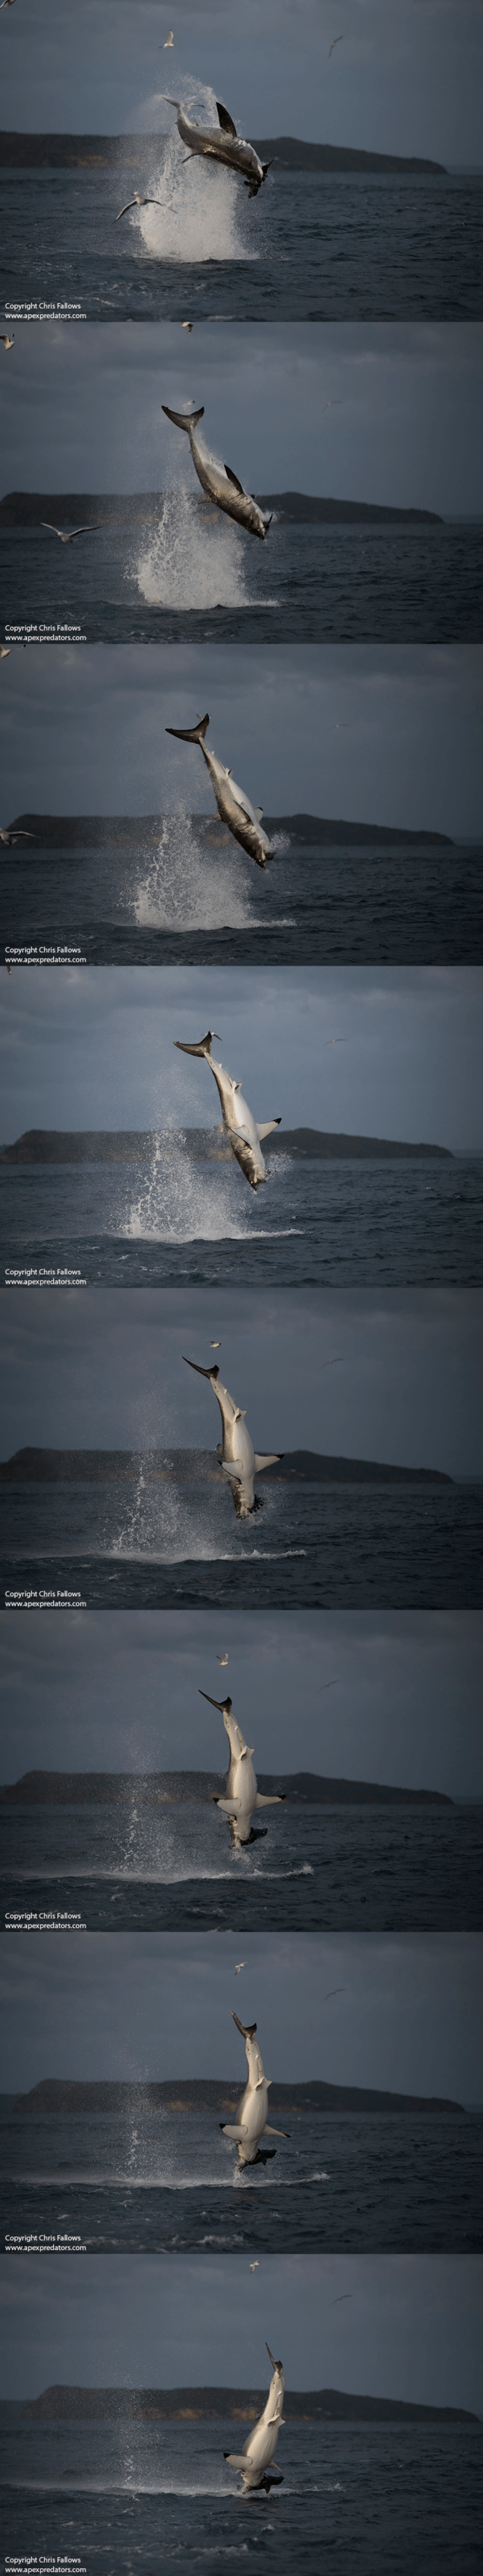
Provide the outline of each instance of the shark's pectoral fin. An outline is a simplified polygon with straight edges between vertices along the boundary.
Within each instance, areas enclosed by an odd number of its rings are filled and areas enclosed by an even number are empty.
[[[255,1803],[257,1809],[265,1807],[270,1804],[285,1802],[285,1793],[266,1795],[257,1792]]]
[[[248,2131],[247,2127],[240,2124],[232,2125],[220,2123],[219,2125],[222,2133],[231,2140],[235,2142],[241,2142],[248,2137]]]
[[[238,1810],[238,1806],[236,1801],[228,1799],[213,1793],[213,1801],[228,1817],[236,1817]]]
[[[237,139],[237,129],[229,113],[223,105],[217,101],[216,104],[219,123],[222,131],[229,133],[235,139]]]
[[[274,2135],[274,2136],[288,2139],[290,2137],[290,2133],[283,2132],[267,2123],[265,2125],[264,2135]]]
[[[255,1471],[259,1473],[270,1466],[271,1464],[278,1463],[285,1453],[271,1453],[269,1454],[255,1453],[254,1460]]]
[[[239,2470],[246,2469],[248,2454],[238,2455],[227,2453],[223,2453],[223,2457],[228,2464]]]
[[[257,1123],[257,1131],[260,1142],[262,1141],[282,1123],[281,1118],[277,1117],[265,1123]],[[173,1042],[176,1044],[181,1042]]]
[[[225,464],[224,470],[229,480],[235,487],[241,496],[245,497],[244,492],[244,488],[235,473]]]

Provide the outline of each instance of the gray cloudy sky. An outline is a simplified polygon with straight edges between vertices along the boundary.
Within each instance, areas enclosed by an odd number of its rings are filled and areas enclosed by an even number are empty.
[[[247,2069],[244,2042],[231,2016],[234,2008],[245,2023],[256,2022],[265,2067],[273,2081],[293,2083],[316,2080],[449,2097],[468,2104],[483,2097],[481,2026],[481,1937],[462,1934],[404,1935],[402,1939],[367,1935],[243,1934],[244,1971],[235,1981],[241,1935],[226,1933],[87,1933],[79,1943],[45,1935],[41,1943],[5,1944],[1,1974],[2,2082],[5,2091],[26,2090],[45,2076],[80,2080],[167,2081],[216,2077],[244,2090]]]
[[[422,155],[458,163],[482,160],[478,92],[481,81],[481,15],[477,0],[418,0],[417,14],[410,0],[346,0],[342,16],[332,0],[239,0],[235,12],[229,0],[176,0],[174,48],[169,66],[170,90],[208,82],[227,105],[242,131],[259,137],[289,132],[311,139],[375,150]],[[155,0],[99,0],[44,0],[40,18],[34,0],[23,0],[22,9],[6,13],[4,55],[6,79],[5,124],[18,128],[104,132],[160,129],[166,117],[159,94],[166,77],[162,47],[170,16]],[[341,32],[344,39],[329,61],[329,44]]]
[[[168,1125],[216,1128],[220,1122],[219,1096],[209,1068],[174,1052],[174,1038],[195,1042],[214,1024],[222,1042],[212,1052],[241,1083],[256,1117],[281,1116],[285,1127],[305,1124],[405,1140],[483,1148],[483,968],[308,969],[231,969],[228,989],[224,969],[157,968],[116,967],[60,971],[55,978],[18,971],[4,1003],[2,1050],[3,1140],[8,1143],[31,1126],[86,1128],[151,1129]]]
[[[94,325],[16,325],[15,366],[4,367],[0,382],[2,489],[120,493],[183,487],[200,495],[187,439],[165,419],[160,405],[205,404],[203,432],[208,447],[229,464],[251,492],[291,489],[465,516],[483,512],[481,418],[483,335],[480,323],[287,324],[204,323],[191,340],[176,323],[111,322],[106,330]],[[46,538],[34,537],[36,568]]]
[[[267,813],[304,811],[414,829],[438,829],[456,836],[478,836],[483,826],[483,648],[476,646],[278,646],[274,649],[230,645],[230,653],[210,643],[201,647],[178,645],[174,670],[172,647],[93,646],[12,653],[0,696],[3,819],[22,811],[128,813],[186,810],[214,811],[212,791],[203,759],[168,738],[167,724],[192,724],[202,700],[210,715],[210,741]]]
[[[4,1690],[2,1777],[12,1781],[34,1767],[82,1770],[224,1769],[227,1744],[220,1715],[198,1696],[200,1687],[220,1699],[227,1684],[246,1737],[254,1740],[258,1770],[310,1768],[329,1774],[439,1790],[453,1797],[483,1795],[483,1740],[480,1719],[483,1637],[482,1614],[472,1612],[285,1612],[283,1619],[269,1612],[222,1612],[207,1610],[90,1612],[10,1614],[1,1643]],[[229,1653],[229,1671],[222,1675],[215,1659],[221,1651]]]
[[[482,1366],[481,1297],[477,1290],[328,1291],[240,1291],[234,1286],[227,1290],[106,1290],[102,1288],[45,1292],[37,1300],[10,1291],[5,1316],[3,1366],[3,1455],[29,1443],[59,1446],[155,1448],[159,1443],[216,1450],[221,1415],[211,1387],[183,1364],[182,1355],[210,1366],[212,1335],[221,1337],[220,1367],[234,1401],[244,1405],[254,1445],[262,1450],[302,1447],[396,1463],[437,1467],[456,1476],[483,1473],[480,1379]],[[328,1366],[335,1353],[342,1364]]]
[[[480,2257],[375,2255],[265,2256],[252,2277],[246,2256],[178,2256],[97,2256],[36,2265],[5,2257],[2,2291],[5,2325],[0,2386],[5,2397],[28,2398],[56,2381],[100,2385],[263,2385],[266,2366],[265,2337],[284,2360],[287,2388],[336,2387],[411,2401],[483,2409],[483,2373],[481,2323],[482,2262]]]

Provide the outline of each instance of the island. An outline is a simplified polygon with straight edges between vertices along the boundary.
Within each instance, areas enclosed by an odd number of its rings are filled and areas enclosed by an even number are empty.
[[[132,848],[132,843],[141,839],[143,852],[151,846],[158,850],[162,816],[156,815],[107,817],[46,815],[25,811],[6,826],[9,832],[28,831],[41,846],[51,851],[77,848],[107,850]],[[364,848],[454,848],[454,842],[449,835],[427,830],[414,830],[343,819],[322,818],[301,812],[291,815],[264,815],[268,832],[283,831],[293,845],[334,847],[357,846]],[[217,815],[195,812],[188,818],[194,828],[222,844],[229,837]],[[16,859],[32,855],[18,849]]]
[[[156,1154],[158,1159],[179,1159],[179,1140],[165,1131],[55,1131],[41,1129],[27,1131],[0,1151],[0,1165],[16,1166],[147,1162]],[[274,1156],[289,1153],[292,1159],[369,1159],[452,1159],[449,1148],[427,1143],[408,1143],[300,1127],[292,1130],[283,1128],[265,1140],[265,1154]],[[182,1130],[188,1158],[231,1160],[231,1147],[219,1131],[200,1128]]]
[[[0,1787],[0,1805],[120,1805],[208,1804],[226,1791],[226,1775],[209,1771],[156,1772],[146,1775],[100,1772],[63,1772],[38,1769],[26,1772],[17,1782]],[[302,1770],[290,1775],[280,1772],[274,1775],[257,1772],[259,1791],[268,1796],[283,1795],[287,1804],[334,1805],[453,1805],[454,1801],[444,1793],[432,1790],[389,1787],[376,1783],[323,1776]]]
[[[0,500],[0,527],[25,526],[40,526],[53,518],[58,527],[67,527],[87,520],[87,524],[105,520],[117,525],[158,524],[166,493],[164,488],[159,492],[121,494],[11,492]],[[294,492],[255,496],[262,508],[269,509],[283,521],[314,524],[393,524],[442,526],[444,522],[440,514],[424,509],[387,506]],[[191,497],[197,503],[198,497],[195,491]],[[198,505],[201,510],[205,505],[201,500]]]
[[[170,137],[166,134],[94,135],[7,131],[0,132],[0,167],[42,167],[86,169],[117,169],[143,172],[150,181],[154,156],[163,157]],[[346,147],[315,144],[288,135],[273,138],[251,139],[261,159],[267,159],[283,168],[308,172],[336,172],[355,171],[385,175],[448,176],[445,165],[428,158],[389,155]]]
[[[137,1483],[142,1471],[144,1482],[216,1483],[220,1483],[220,1469],[215,1452],[195,1449],[144,1452],[60,1449],[26,1445],[0,1464],[0,1481],[14,1483],[51,1482],[114,1483]],[[324,1455],[301,1449],[287,1454],[264,1471],[264,1480],[279,1483],[343,1483],[427,1485],[450,1486],[455,1480],[445,1471]]]
[[[25,2094],[18,2095],[12,2104],[15,2112],[54,2116],[113,2113],[130,2118],[146,2112],[213,2114],[237,2111],[240,2099],[240,2088],[234,2091],[234,2079],[180,2080],[172,2078],[170,2082],[79,2081],[64,2079],[41,2079]],[[292,2085],[271,2080],[271,2110],[296,2118],[307,2112],[323,2115],[371,2113],[377,2116],[410,2114],[467,2116],[462,2103],[442,2097],[418,2097],[381,2090],[342,2086],[318,2081]]]
[[[266,2385],[263,2389],[223,2387],[181,2387],[168,2389],[76,2386],[63,2383],[51,2385],[36,2398],[22,2404],[22,2419],[92,2421],[113,2418],[129,2421],[149,2419],[224,2422],[231,2417],[242,2422],[254,2422],[266,2404]],[[339,2420],[363,2425],[369,2422],[478,2423],[481,2419],[471,2410],[453,2407],[438,2407],[350,2393],[328,2388],[315,2391],[284,2391],[284,2419],[298,2424]]]

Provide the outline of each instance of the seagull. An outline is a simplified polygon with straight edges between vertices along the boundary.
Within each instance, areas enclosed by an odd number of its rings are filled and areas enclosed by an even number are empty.
[[[221,1341],[211,1341],[210,1347],[214,1349],[221,1347]]]
[[[333,1990],[329,1990],[328,1994],[324,1997],[324,2001],[332,1998],[331,1997],[343,1991],[346,1991],[345,1986]]]
[[[235,1975],[238,1975],[245,1964],[244,1962],[240,1962],[236,1967],[235,1965],[235,1972],[234,1970]]]
[[[17,830],[14,829],[0,828],[0,842],[8,847],[16,845],[17,840],[24,838],[30,838],[37,839],[37,836],[20,828]]]
[[[257,2260],[250,2265],[250,2272],[253,2273],[260,2266]]]
[[[352,2297],[352,2294],[340,2294],[338,2298],[331,2303],[336,2304],[341,2303],[345,2300]]]
[[[224,1654],[216,1658],[221,1666],[226,1666],[228,1662],[228,1653],[224,1653]]]
[[[333,52],[335,48],[341,41],[345,41],[343,34],[332,41],[331,45],[329,49],[329,54],[328,58],[330,59]]]
[[[64,545],[72,543],[75,539],[83,533],[93,533],[105,523],[86,523],[78,528],[70,532],[65,532],[60,530],[51,523],[40,522],[40,524],[50,532],[55,533]]]
[[[181,327],[191,334],[193,327],[193,323],[189,321],[183,321]]]
[[[135,207],[139,208],[151,204],[161,206],[162,201],[156,200],[148,196],[143,199],[137,191],[132,200],[127,202],[116,219],[117,223],[125,213]]]
[[[13,347],[14,343],[14,334],[10,336],[6,334],[1,334],[0,337],[7,351]],[[5,0],[2,0],[2,5],[5,5]]]
[[[336,1364],[342,1364],[343,1355],[334,1355],[328,1362],[323,1364],[324,1369]]]

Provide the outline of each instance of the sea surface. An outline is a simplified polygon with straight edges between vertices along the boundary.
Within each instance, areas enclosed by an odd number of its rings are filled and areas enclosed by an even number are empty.
[[[244,2251],[259,2255],[315,2251],[472,2252],[483,2250],[481,2180],[483,2114],[321,2114],[311,2111],[274,2111],[274,2122],[290,2134],[270,2144],[271,2161],[240,2173],[235,2146],[221,2136],[219,2111],[190,2113],[149,2110],[142,2105],[130,2114],[15,2112],[13,2095],[0,2097],[0,2151],[2,2227],[7,2237],[79,2236],[88,2253],[202,2251],[209,2255]],[[236,2110],[227,2107],[224,2118],[236,2118]]]
[[[90,1930],[288,1930],[483,1930],[483,1807],[478,1802],[444,1807],[287,1806],[268,1811],[265,1823],[256,1825],[256,1842],[244,1848],[231,1846],[228,1824],[211,1803],[162,1807],[137,1804],[135,1782],[131,1805],[0,1806],[0,1916],[37,1911],[42,1919],[74,1910]]]
[[[224,2462],[223,2452],[246,2439],[246,2428],[232,2421],[193,2423],[22,2423],[19,2408],[16,2429],[2,2436],[5,2481],[3,2518],[6,2551],[28,2558],[32,2552],[79,2557],[91,2576],[168,2576],[179,2576],[180,2565],[201,2576],[229,2576],[242,2555],[270,2576],[320,2576],[321,2557],[347,2576],[430,2576],[475,2576],[479,2565],[483,2448],[480,2424],[368,2424],[361,2426],[286,2422],[278,2440],[276,2463],[285,2483],[267,2496],[243,2496],[239,2475]]]
[[[151,521],[106,522],[68,548],[42,526],[3,528],[0,533],[2,616],[10,645],[13,629],[44,628],[37,641],[63,641],[59,628],[91,643],[230,642],[257,643],[369,641],[432,643],[481,641],[483,634],[483,521],[444,521],[431,524],[297,524],[274,517],[264,543],[197,497],[196,488],[182,486],[160,497],[158,513]]]
[[[438,1282],[478,1284],[483,1276],[483,1158],[459,1155],[450,1161],[324,1161],[282,1153],[267,1157],[268,1184],[254,1194],[231,1154],[216,1159],[201,1137],[194,1149],[184,1131],[156,1136],[149,1162],[0,1167],[1,1234],[6,1272],[80,1269],[87,1282],[123,1286],[218,1283],[232,1279],[235,1260],[238,1283],[291,1285],[320,1283],[394,1285]]]
[[[242,184],[220,168],[184,164],[183,148],[176,132],[168,142],[161,135],[150,166],[138,137],[132,138],[132,167],[75,170],[19,168],[1,172],[6,300],[79,303],[86,320],[207,318],[324,320],[457,319],[481,316],[481,274],[483,254],[483,190],[480,172],[426,175],[292,172],[273,166],[256,201],[249,203]],[[135,190],[162,198],[161,206],[127,214],[118,228],[115,217]]]
[[[0,1508],[3,1542],[0,1575],[10,1606],[18,1606],[17,1594],[76,1590],[92,1607],[181,1607],[201,1604],[264,1607],[471,1608],[483,1605],[483,1483],[455,1482],[445,1486],[384,1487],[266,1483],[258,1513],[238,1521],[229,1488],[221,1484],[144,1483],[142,1475],[138,1484],[5,1483],[0,1490]]]
[[[263,935],[263,963],[471,963],[483,958],[483,850],[481,844],[458,842],[446,849],[306,845],[291,838],[289,827],[275,834],[275,859],[262,873],[232,839],[218,834],[215,818],[185,814],[160,819],[158,846],[139,828],[130,845],[33,850],[22,844],[2,856],[2,934],[10,957],[20,950],[23,963],[64,962],[62,950],[67,941],[91,964],[258,964]]]

